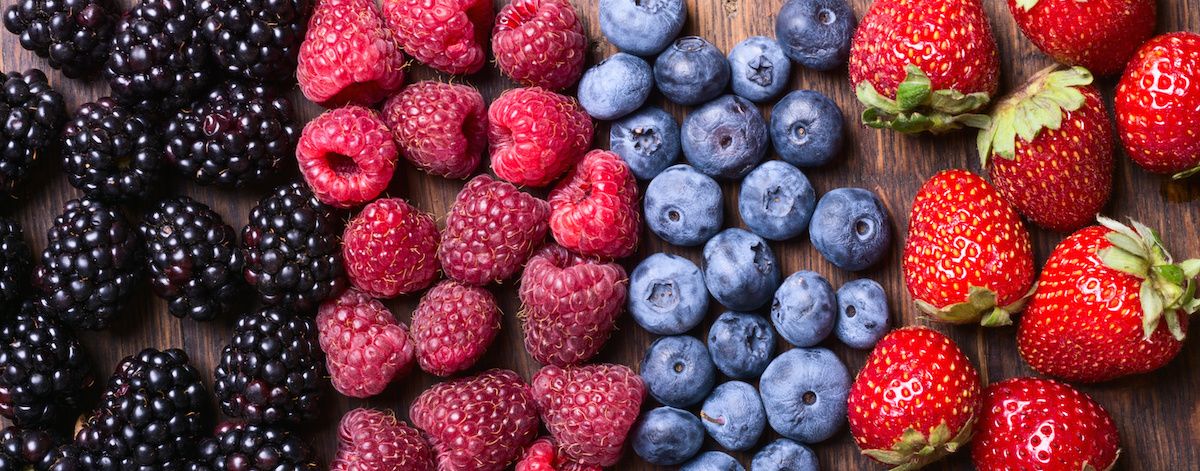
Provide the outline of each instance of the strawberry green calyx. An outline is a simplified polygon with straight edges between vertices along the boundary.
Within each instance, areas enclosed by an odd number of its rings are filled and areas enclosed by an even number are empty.
[[[931,463],[935,462],[956,451],[968,442],[973,436],[976,417],[972,416],[963,426],[955,436],[951,437],[949,427],[944,420],[938,425],[930,429],[928,436],[913,428],[909,428],[904,431],[899,441],[889,450],[878,449],[864,450],[863,454],[882,463],[892,466],[890,471],[910,471],[919,469]]]
[[[1192,314],[1200,310],[1200,299],[1196,298],[1197,284],[1196,278],[1200,271],[1200,259],[1191,259],[1175,263],[1157,234],[1148,227],[1136,221],[1130,220],[1132,228],[1119,222],[1099,215],[1097,221],[1112,231],[1106,236],[1112,246],[1099,251],[1098,255],[1106,266],[1142,279],[1139,295],[1143,312],[1143,334],[1146,339],[1150,338],[1164,318],[1171,333],[1178,340],[1184,340],[1185,334],[1180,324],[1178,313]]]
[[[992,114],[990,124],[981,130],[977,139],[978,150],[982,165],[986,167],[993,153],[1007,159],[1015,158],[1016,139],[1031,143],[1043,129],[1059,130],[1066,113],[1080,109],[1087,101],[1077,87],[1090,85],[1095,78],[1087,69],[1080,67],[1061,69],[1056,65],[1041,71],[1030,80],[1023,89],[1010,95],[998,104]]]
[[[1200,166],[1196,166],[1196,167],[1177,173],[1172,176],[1172,179],[1177,180],[1181,180],[1189,178],[1195,175],[1200,174]]]
[[[986,128],[990,119],[986,114],[972,114],[987,105],[990,100],[989,93],[978,92],[965,95],[955,90],[933,90],[930,79],[919,67],[910,64],[905,67],[906,77],[898,86],[894,100],[882,95],[866,80],[856,85],[856,96],[866,107],[862,114],[862,123],[873,128],[886,128],[909,134],[915,134],[928,131],[937,135],[964,127]]]
[[[997,294],[989,288],[973,286],[969,288],[967,301],[953,304],[940,308],[919,299],[915,303],[920,310],[930,316],[941,321],[954,324],[967,324],[978,323],[986,327],[995,327],[1011,325],[1013,314],[1020,312],[1036,290],[1036,285],[1019,299],[1005,306],[997,306]]]

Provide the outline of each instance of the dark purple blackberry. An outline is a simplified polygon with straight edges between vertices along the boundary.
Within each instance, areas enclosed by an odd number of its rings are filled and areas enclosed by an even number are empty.
[[[16,185],[26,178],[40,151],[57,138],[66,116],[65,103],[62,96],[51,87],[44,73],[37,69],[29,69],[23,73],[11,72],[6,75],[0,97],[0,115],[5,120],[0,132],[0,197],[12,192]]]
[[[267,308],[240,318],[235,327],[232,340],[224,349],[214,373],[214,391],[226,416],[257,424],[273,424],[296,423],[313,419],[318,413],[317,406],[326,383],[323,352],[319,348],[316,326],[312,320],[280,309]]]
[[[199,7],[205,17],[203,25],[205,37],[209,42],[216,62],[227,74],[258,82],[271,81],[294,80],[299,49],[304,37],[312,4],[311,0],[199,0]]]
[[[260,181],[273,172],[282,159],[293,159],[300,128],[294,120],[291,102],[283,95],[261,85],[250,85],[237,82],[228,82],[218,86],[206,96],[179,112],[171,121],[166,130],[166,158],[187,177],[202,185],[240,186]]]
[[[169,312],[176,317],[207,321],[232,310],[243,287],[243,260],[241,252],[236,245],[236,231],[223,221],[221,216],[205,205],[184,196],[164,200],[151,212],[147,214],[139,227],[147,255],[148,273],[154,293],[167,301]]]
[[[31,270],[31,252],[24,238],[22,227],[14,220],[0,216],[0,319],[5,318],[21,306],[21,301],[28,290]]]
[[[116,10],[108,0],[19,0],[6,10],[4,20],[5,27],[11,32],[19,36],[22,47],[48,60],[50,67],[61,70],[66,77],[77,78],[92,74],[104,63],[117,19]]]
[[[210,471],[315,471],[321,468],[308,444],[285,429],[232,422],[220,425],[215,437],[207,439],[201,444],[201,465]]]
[[[100,330],[106,328],[113,317],[124,310],[135,285],[142,275],[141,244],[137,237],[136,229],[116,210],[97,200],[89,199],[76,199],[68,202],[47,233],[47,245],[42,254],[42,258],[34,273],[34,283],[39,291],[37,302],[46,312],[55,314],[62,322],[71,327],[89,330]]]
[[[25,303],[13,318],[0,323],[0,413],[19,426],[44,428],[71,425],[93,384],[92,366],[85,351],[71,330],[65,328],[52,318],[42,313],[31,303]]]
[[[152,194],[158,185],[163,149],[160,137],[161,129],[151,116],[120,104],[108,97],[81,106],[63,131],[63,167],[72,185],[88,196],[110,202],[142,201]]]
[[[71,445],[63,445],[61,439],[44,430],[36,429],[23,429],[13,426],[9,426],[0,431],[0,471],[84,471],[77,461],[77,449]]]
[[[104,76],[108,80],[113,97],[125,104],[164,105],[169,108],[185,105],[212,80],[208,44],[202,37],[201,20],[195,0],[142,0],[123,16],[114,34],[109,58],[104,69]]]
[[[84,420],[74,440],[80,448],[80,461],[86,469],[99,471],[136,470],[183,470],[198,457],[199,443],[210,429],[208,407],[210,399],[201,381],[200,374],[190,365],[187,353],[178,349],[165,350],[145,349],[139,354],[125,358],[117,367],[96,410]]]
[[[320,202],[303,182],[281,185],[251,210],[248,224],[242,229],[242,242],[246,261],[245,280],[258,291],[260,299],[266,304],[306,312],[314,311],[322,301],[338,294],[346,286],[340,242],[341,224],[333,209]]]

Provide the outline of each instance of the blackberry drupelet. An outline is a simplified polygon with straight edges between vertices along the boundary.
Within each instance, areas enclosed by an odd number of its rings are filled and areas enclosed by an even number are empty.
[[[242,229],[242,240],[246,263],[244,274],[247,282],[256,289],[263,303],[308,313],[316,309],[322,301],[337,295],[346,285],[340,242],[341,221],[332,208],[320,202],[304,183],[292,183],[278,187],[251,211],[248,224]]]
[[[201,30],[201,19],[195,0],[142,0],[123,16],[114,34],[109,58],[104,67],[104,76],[108,80],[113,97],[122,103],[144,105],[154,108],[172,108],[185,105],[213,79],[213,72],[209,64],[209,49]]]
[[[183,470],[199,456],[199,443],[208,432],[208,413],[209,397],[202,383],[200,373],[190,365],[187,353],[178,349],[160,350],[146,349],[136,355],[127,357],[118,365],[96,410],[84,420],[74,440],[80,448],[80,461],[86,469],[99,471],[136,470]]]
[[[5,217],[0,217],[0,319],[4,319],[17,311],[28,289],[32,263],[32,255],[30,249],[25,240],[22,228],[16,221]]]
[[[313,2],[309,0],[199,0],[199,9],[205,17],[203,24],[205,38],[210,43],[214,59],[221,69],[231,76],[245,78],[256,82],[294,80],[299,48],[304,38]]]
[[[124,310],[134,287],[141,277],[141,245],[134,227],[115,209],[97,200],[89,199],[76,199],[68,202],[47,233],[48,244],[42,253],[42,258],[34,273],[34,283],[39,292],[35,299],[46,312],[55,314],[62,322],[71,327],[88,330],[100,330],[106,328],[113,317]]]
[[[26,178],[38,155],[51,141],[55,140],[66,118],[66,108],[63,96],[51,87],[44,73],[37,69],[29,69],[23,73],[11,72],[6,75],[0,97],[0,116],[4,117],[4,124],[0,131],[0,197],[12,192],[17,185]]]
[[[63,440],[51,433],[41,429],[23,429],[12,425],[0,431],[0,471],[82,471],[77,462],[77,450],[71,445],[59,445]]]
[[[215,437],[207,439],[201,444],[201,456],[200,465],[209,471],[315,471],[321,469],[309,445],[285,429],[231,422],[219,426]]]
[[[148,273],[154,293],[167,301],[169,313],[177,317],[206,321],[231,311],[243,287],[243,256],[236,244],[236,231],[222,220],[220,215],[205,205],[185,196],[162,200],[153,211],[146,215],[139,227],[147,256]]]
[[[20,427],[50,428],[70,425],[93,386],[92,366],[87,354],[72,331],[62,326],[54,319],[44,314],[33,303],[23,303],[18,313],[11,319],[0,323],[0,413]]]
[[[300,129],[295,121],[291,102],[287,97],[267,87],[236,82],[228,82],[216,87],[208,95],[182,110],[172,119],[166,130],[166,159],[187,177],[202,185],[240,186],[262,180],[274,171],[282,159],[293,159]]]
[[[77,78],[93,74],[106,60],[109,46],[118,17],[117,10],[109,0],[19,0],[7,9],[4,18],[5,27],[11,32],[19,36],[22,47],[48,60],[50,67],[61,70],[66,77]]]
[[[63,167],[72,185],[89,197],[117,203],[143,200],[155,191],[158,184],[163,151],[158,129],[153,116],[119,104],[108,97],[81,106],[63,131]]]
[[[214,373],[214,391],[226,416],[257,424],[279,424],[296,423],[312,419],[318,414],[317,408],[323,389],[327,387],[323,353],[320,349],[313,320],[276,308],[267,308],[241,317],[235,327],[232,340],[224,349]]]

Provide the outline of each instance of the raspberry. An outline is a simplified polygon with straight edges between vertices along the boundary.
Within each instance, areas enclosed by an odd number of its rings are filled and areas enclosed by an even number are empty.
[[[602,467],[577,464],[564,454],[559,452],[552,439],[543,436],[527,448],[524,455],[515,467],[515,471],[601,471]]]
[[[465,178],[474,172],[487,145],[487,118],[485,102],[478,90],[467,85],[449,84],[432,81],[423,81],[411,85],[385,102],[382,111],[384,120],[391,129],[401,154],[420,169],[431,174],[454,179]]]
[[[411,317],[411,327],[420,366],[425,371],[438,376],[447,376],[467,369],[474,365],[492,343],[501,327],[501,312],[492,294],[484,289],[448,280],[440,283],[425,293]]]
[[[492,38],[492,49],[499,69],[514,80],[523,84],[556,90],[566,88],[577,82],[582,74],[586,54],[587,38],[572,6],[567,0],[515,0],[500,10],[497,16]]]
[[[625,270],[617,263],[603,263],[571,253],[561,246],[551,244],[544,248],[530,260],[523,273],[519,294],[522,304],[526,350],[540,363],[563,366],[581,363],[595,356],[610,336],[626,302],[628,280]]]
[[[381,302],[358,290],[350,289],[338,297],[321,305],[316,320],[320,347],[326,354],[327,366],[334,388],[345,396],[360,398],[375,396],[381,392],[396,378],[405,375],[412,370],[415,357],[414,344],[405,327],[397,321],[391,311]]]
[[[620,459],[625,438],[638,416],[645,392],[644,385],[640,377],[625,365],[595,364],[586,366],[562,368],[555,366],[545,366],[533,379],[531,390],[538,403],[544,423],[561,451],[580,464],[598,466],[612,466]]]
[[[358,408],[348,412],[342,417],[339,427],[339,444],[337,454],[330,466],[331,471],[426,471],[434,469],[433,453],[418,431],[396,417],[393,413],[372,409]]]
[[[575,169],[550,193],[549,200],[551,206],[550,227],[555,239],[563,246],[584,255],[603,257],[621,258],[633,254],[638,244],[640,220],[637,183],[629,168],[620,157],[609,151],[596,150],[587,154]]]
[[[591,143],[593,130],[590,116],[581,108],[576,100],[544,89],[534,87],[508,90],[494,101],[489,109],[489,134],[491,147],[492,169],[497,176],[514,184],[539,187],[548,185],[576,163]]]
[[[440,383],[423,392],[412,405],[409,414],[415,426],[423,431],[436,451],[439,471],[501,471],[518,458],[524,447],[535,439],[539,424],[536,405],[528,387],[514,371],[494,369],[472,377],[454,379]]]
[[[510,183],[494,180],[485,174],[470,180],[459,193],[447,216],[438,257],[447,276],[460,282],[477,285],[502,281],[514,275],[543,242],[547,231],[550,207],[547,202],[519,190]]]
[[[451,74],[472,74],[481,70],[486,59],[485,47],[493,19],[492,0],[385,0],[383,8],[386,21],[403,48],[417,60],[435,69]]]
[[[373,105],[403,87],[405,58],[394,36],[387,30],[380,12],[372,0],[321,0],[309,21],[309,27],[299,53],[296,75],[301,91],[308,99],[326,107],[335,107],[347,104]]]
[[[416,209],[403,200],[396,198],[384,198],[372,202],[350,221],[343,235],[343,253],[346,269],[353,285],[358,289],[377,297],[388,298],[421,290],[430,284],[437,277],[438,265],[435,254],[438,249],[438,231],[433,216]]]
[[[375,198],[386,189],[395,171],[397,151],[389,129],[374,111],[356,105],[326,111],[304,127],[297,145],[296,158],[305,179],[315,195],[323,202],[332,206],[345,208],[360,205]]]

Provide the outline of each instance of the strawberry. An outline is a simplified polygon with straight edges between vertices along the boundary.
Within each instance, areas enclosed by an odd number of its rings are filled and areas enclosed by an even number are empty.
[[[988,20],[979,0],[878,0],[873,3],[860,24],[853,40],[849,62],[850,77],[858,98],[867,107],[862,114],[863,124],[876,128],[888,128],[911,134],[923,132],[942,133],[965,126],[984,127],[988,118],[974,112],[985,107],[998,87],[999,57]]]
[[[970,440],[980,407],[981,385],[977,370],[951,339],[927,327],[908,327],[892,331],[877,344],[851,388],[848,404],[848,419],[855,441],[867,456],[877,461],[894,466],[893,470],[913,470],[934,462],[955,451]]]
[[[1141,46],[1130,61],[1117,87],[1114,102],[1119,132],[1126,152],[1133,161],[1151,173],[1175,174],[1176,179],[1185,178],[1200,172],[1200,133],[1195,132],[1196,111],[1200,109],[1200,33],[1176,32],[1155,37]]]
[[[1017,340],[1020,353],[1027,363],[1041,374],[1075,382],[1099,382],[1158,369],[1178,354],[1185,336],[1189,314],[1200,310],[1200,300],[1194,297],[1196,286],[1195,277],[1200,271],[1200,258],[1175,263],[1157,234],[1143,224],[1131,220],[1133,228],[1107,218],[1099,217],[1100,225],[1084,228],[1059,243],[1046,262],[1033,298],[1020,323]]]
[[[1153,34],[1156,21],[1156,0],[1008,0],[1007,5],[1016,23],[1024,34],[1042,51],[1060,63],[1082,66],[1099,75],[1119,74],[1136,48]]]
[[[993,111],[991,125],[980,132],[978,143],[983,166],[989,169],[991,180],[1001,195],[1034,223],[1045,228],[1062,232],[1074,231],[1090,223],[1107,202],[1112,188],[1113,158],[1113,139],[1111,127],[1100,93],[1092,84],[1093,76],[1088,70],[1078,67],[1061,70],[1056,66],[1042,71],[1022,89],[1001,101]]]
[[[1034,263],[1030,236],[1013,208],[983,178],[964,170],[948,170],[935,175],[920,188],[913,203],[903,257],[903,269],[908,290],[922,311],[939,320],[959,324],[980,322],[987,326],[1011,324],[1011,315],[1021,310],[1030,295],[1034,277]]]

